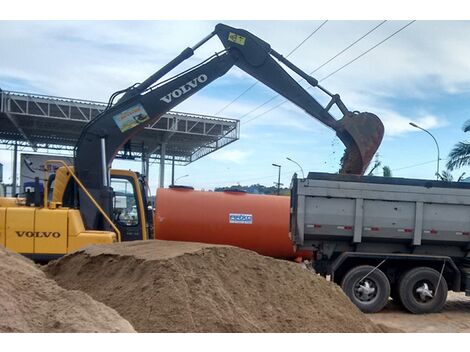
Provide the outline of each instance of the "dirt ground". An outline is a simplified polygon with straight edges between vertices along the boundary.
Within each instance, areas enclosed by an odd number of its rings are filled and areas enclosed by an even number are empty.
[[[407,332],[416,333],[439,332],[443,333],[470,332],[470,297],[466,297],[464,293],[459,293],[449,292],[447,302],[442,312],[433,314],[421,315],[417,315],[411,314],[406,311],[400,306],[396,304],[391,300],[387,306],[382,312],[373,314],[367,314],[368,318],[377,323],[381,324]]]
[[[384,332],[392,330],[372,322],[352,304],[339,287],[295,263],[273,259],[240,248],[155,240],[127,242],[110,245],[95,245],[69,255],[49,264],[44,270],[64,288],[86,292],[95,299],[115,309],[140,332]]]
[[[44,273],[30,260],[18,254],[12,252],[0,246],[0,332],[106,332],[135,332],[132,326],[113,309],[101,303],[94,300],[84,292],[66,290],[58,286],[54,281],[47,279]]]

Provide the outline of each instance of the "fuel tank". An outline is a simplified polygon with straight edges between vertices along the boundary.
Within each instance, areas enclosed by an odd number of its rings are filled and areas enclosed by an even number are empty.
[[[256,195],[239,192],[219,192],[197,191],[191,189],[177,188],[165,189],[161,188],[157,190],[155,219],[154,226],[156,239],[231,245],[255,251],[260,254],[277,258],[292,259],[300,257],[310,258],[312,254],[308,252],[297,252],[289,236],[290,197],[280,196]]]

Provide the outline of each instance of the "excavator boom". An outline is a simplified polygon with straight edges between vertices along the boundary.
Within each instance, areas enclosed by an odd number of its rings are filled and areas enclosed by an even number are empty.
[[[78,177],[93,196],[107,212],[111,212],[112,190],[109,183],[109,169],[116,154],[132,137],[147,125],[156,121],[164,114],[216,79],[222,76],[235,65],[301,108],[308,114],[334,130],[346,147],[342,170],[343,173],[363,174],[381,142],[384,129],[378,117],[370,113],[353,113],[346,108],[338,95],[333,95],[319,85],[317,80],[308,75],[270,47],[270,45],[247,31],[230,27],[219,23],[212,33],[191,48],[187,48],[178,56],[142,83],[121,92],[125,93],[115,105],[110,104],[108,109],[86,125],[76,146],[75,166]],[[185,60],[192,56],[195,50],[212,38],[217,35],[226,49],[198,65],[162,82],[157,83],[160,79]],[[325,108],[313,98],[278,62],[283,64],[331,98],[330,102]],[[84,197],[80,195],[80,210],[87,227],[96,229],[105,228],[94,206]],[[344,115],[338,121],[328,112],[335,104]]]

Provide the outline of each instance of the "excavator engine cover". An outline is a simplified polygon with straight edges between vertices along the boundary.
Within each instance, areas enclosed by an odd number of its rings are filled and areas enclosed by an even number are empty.
[[[338,121],[338,127],[336,129],[337,136],[339,137],[346,147],[345,152],[341,160],[341,165],[340,174],[352,174],[363,175],[373,157],[381,143],[384,133],[384,127],[380,119],[376,115],[366,112],[359,113],[355,112],[346,115]]]

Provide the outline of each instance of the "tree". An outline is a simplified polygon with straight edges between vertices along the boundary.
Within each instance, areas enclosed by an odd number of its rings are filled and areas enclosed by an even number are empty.
[[[277,187],[273,186],[268,187],[260,184],[256,184],[248,186],[242,186],[239,184],[234,185],[227,187],[216,187],[213,191],[241,191],[253,194],[277,195]],[[280,188],[280,195],[286,196],[290,196],[290,188]]]
[[[444,170],[439,174],[438,175],[440,180],[444,181],[453,182],[454,180],[454,178],[450,171],[451,170]],[[466,173],[464,171],[458,178],[456,182],[462,182]]]
[[[375,155],[374,164],[370,170],[367,175],[370,176],[374,176],[374,172],[382,165],[382,163],[379,158],[379,154],[378,153]],[[385,177],[392,177],[392,172],[389,166],[383,166],[382,169],[382,176]]]
[[[470,142],[466,141],[461,141],[456,144],[449,154],[448,159],[446,166],[450,171],[465,166],[470,165]],[[463,126],[463,131],[466,132],[470,131],[470,120],[467,120]]]
[[[392,177],[392,172],[389,166],[384,166],[383,169],[383,176],[386,177]]]
[[[442,181],[446,181],[451,182],[453,181],[453,177],[449,170],[443,170],[439,176]]]
[[[379,159],[379,155],[378,153],[375,155],[374,164],[368,174],[368,176],[374,176],[373,172],[381,165],[381,161]]]

